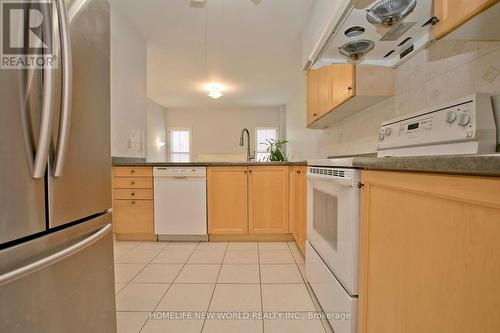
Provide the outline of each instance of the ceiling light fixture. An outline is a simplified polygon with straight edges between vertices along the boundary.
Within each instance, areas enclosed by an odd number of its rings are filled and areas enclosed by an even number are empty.
[[[223,96],[224,85],[217,83],[211,83],[207,85],[205,89],[207,91],[207,95],[212,98],[215,99],[217,99]]]

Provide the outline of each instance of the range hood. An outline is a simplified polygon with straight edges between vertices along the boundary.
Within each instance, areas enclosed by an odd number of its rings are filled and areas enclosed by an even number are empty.
[[[316,68],[335,63],[359,63],[389,67],[394,67],[427,45],[431,38],[432,26],[438,20],[433,15],[433,0],[352,0],[346,1],[343,13],[338,16],[338,20],[331,27],[331,33],[313,61],[311,67]]]

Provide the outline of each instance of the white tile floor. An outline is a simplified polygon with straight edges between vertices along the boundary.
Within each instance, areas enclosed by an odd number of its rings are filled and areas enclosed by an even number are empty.
[[[325,328],[320,320],[301,320],[317,310],[304,281],[304,259],[293,242],[238,243],[210,242],[115,242],[115,285],[118,333],[159,332],[177,333],[235,332],[242,333],[267,332],[308,333],[325,333]],[[295,317],[287,319],[282,317],[291,314]]]

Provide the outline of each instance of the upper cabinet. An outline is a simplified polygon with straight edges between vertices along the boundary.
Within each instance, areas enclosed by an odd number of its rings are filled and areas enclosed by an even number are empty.
[[[434,14],[439,20],[434,26],[432,34],[434,39],[439,39],[444,37],[459,28],[455,37],[467,39],[496,40],[500,37],[500,27],[498,22],[500,21],[500,3],[493,8],[487,9],[500,1],[498,0],[434,0]],[[482,12],[488,9],[485,13]]]
[[[340,120],[377,103],[393,95],[394,76],[392,68],[376,66],[345,64],[336,64],[323,67],[315,70],[311,69],[307,71],[307,119],[309,128],[325,128]]]

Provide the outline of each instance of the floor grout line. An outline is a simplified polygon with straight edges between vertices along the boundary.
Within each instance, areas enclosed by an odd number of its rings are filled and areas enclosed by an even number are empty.
[[[184,267],[191,256],[194,252],[195,248],[199,245],[197,245],[192,251],[189,257],[187,258],[186,263],[184,263],[179,271],[176,275],[174,279],[172,279],[172,282],[162,295],[160,299],[152,311],[149,311],[149,312],[151,316],[151,313],[155,312],[158,306],[161,302],[174,283],[174,282]],[[160,250],[158,254],[151,259],[145,267],[146,267],[164,250]],[[141,327],[138,333],[140,333],[150,319],[149,317]],[[170,243],[166,246],[170,246],[171,241]]]
[[[229,243],[228,241],[226,244],[225,250],[220,267],[212,292],[210,299],[208,303],[207,312],[208,314],[213,298],[217,285],[218,279],[219,279],[222,268],[227,251]],[[207,322],[207,317],[205,317],[205,318],[202,325],[200,333],[202,333],[205,326],[206,320]]]
[[[263,317],[264,312],[263,301],[262,280],[261,272],[260,253],[260,244],[258,241],[257,246],[257,256],[258,260],[259,278],[259,284],[261,303],[261,307],[262,319],[261,317],[262,332],[264,333],[265,329],[264,320],[264,315]]]
[[[259,242],[257,242],[257,251],[258,281],[259,289],[260,293],[261,317],[262,332],[265,332],[263,296],[263,285],[273,285],[277,284],[281,285],[286,284],[305,285],[309,295],[312,298],[310,287],[298,266],[299,266],[297,259],[293,254],[293,250],[289,242],[286,242],[287,249],[291,254],[293,258],[293,262],[287,263],[283,262],[263,264],[260,259],[260,252],[267,250],[286,250],[284,249],[262,249]],[[143,284],[170,284],[162,295],[152,311],[117,311],[118,312],[135,312],[140,313],[145,312],[149,312],[150,317],[146,318],[139,331],[140,333],[151,319],[151,313],[157,310],[159,305],[165,298],[167,293],[172,287],[182,271],[188,265],[220,265],[215,283],[180,283],[183,284],[203,284],[212,285],[213,289],[205,313],[208,313],[214,297],[216,288],[218,284],[229,284],[238,285],[257,284],[255,283],[219,283],[223,265],[255,265],[255,263],[224,263],[229,251],[229,241],[224,248],[224,253],[220,263],[189,263],[189,261],[198,248],[199,242],[191,251],[186,260],[182,263],[152,263],[156,258],[167,249],[171,242],[169,244],[161,249],[158,253],[145,263],[143,268],[130,278],[118,292],[115,297],[124,290],[127,286],[131,284],[135,278],[145,270],[148,266],[156,264],[171,265],[181,265],[179,270],[171,282],[136,282]],[[302,282],[284,283],[262,283],[262,265],[273,265],[277,266],[294,265],[300,273]],[[200,333],[202,333],[207,323],[208,316],[205,316],[202,324]],[[193,312],[194,313],[200,311],[168,311],[175,313]],[[141,243],[138,244],[123,254],[131,252],[138,247]],[[293,311],[299,313],[307,313],[311,311]],[[324,330],[327,330],[323,321],[321,321]],[[234,313],[240,313],[240,311],[230,311]],[[211,249],[198,249],[201,251]],[[316,313],[318,310],[315,303]],[[248,311],[241,311],[242,314]],[[212,250],[223,250],[221,249],[214,249]],[[239,251],[234,249],[230,251]],[[129,263],[132,264],[139,264],[137,263]]]

